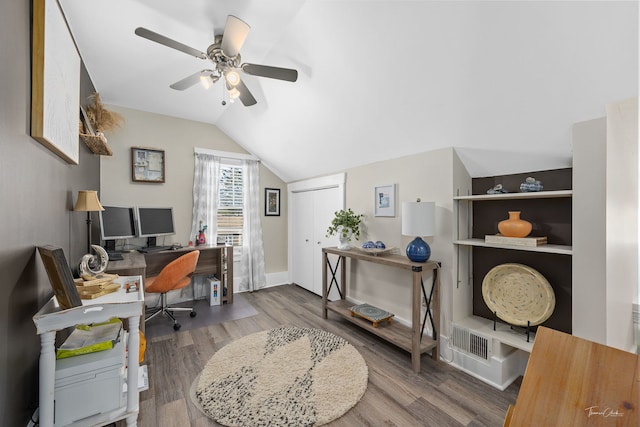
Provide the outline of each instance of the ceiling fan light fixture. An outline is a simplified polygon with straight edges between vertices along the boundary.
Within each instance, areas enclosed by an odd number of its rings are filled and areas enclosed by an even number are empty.
[[[225,77],[227,81],[231,86],[236,86],[240,81],[240,77],[239,75],[236,71],[232,70],[225,73]]]
[[[213,82],[210,75],[208,74],[203,74],[201,75],[200,76],[200,82],[203,87],[208,90],[208,89],[212,87],[213,83]]]
[[[239,97],[240,93],[237,88],[234,87],[228,91],[230,99],[233,100],[237,99]]]

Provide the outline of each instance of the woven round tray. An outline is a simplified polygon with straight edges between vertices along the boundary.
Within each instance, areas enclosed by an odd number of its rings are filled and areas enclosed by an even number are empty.
[[[555,305],[555,295],[551,286],[544,276],[534,269],[525,265],[513,263],[509,263],[496,266],[487,273],[483,280],[482,287],[482,293],[484,301],[492,312],[496,313],[497,317],[513,325],[520,326],[527,326],[527,321],[532,326],[539,325],[548,319],[554,311]]]

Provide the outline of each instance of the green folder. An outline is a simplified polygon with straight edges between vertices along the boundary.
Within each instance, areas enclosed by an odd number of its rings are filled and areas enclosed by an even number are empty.
[[[87,325],[77,325],[73,331],[56,352],[56,358],[60,359],[111,349],[119,341],[122,328],[122,321],[117,318],[113,318],[106,322],[98,323]]]

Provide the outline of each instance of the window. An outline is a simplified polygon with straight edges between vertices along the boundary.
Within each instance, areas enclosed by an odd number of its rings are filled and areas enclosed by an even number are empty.
[[[217,232],[219,238],[224,237],[226,244],[236,246],[242,246],[243,222],[243,171],[241,165],[229,162],[221,164],[220,171],[220,179],[218,184],[217,223]]]

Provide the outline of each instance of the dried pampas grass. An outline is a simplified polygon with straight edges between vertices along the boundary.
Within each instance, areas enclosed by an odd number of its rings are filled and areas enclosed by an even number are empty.
[[[110,111],[105,108],[98,93],[94,93],[88,97],[89,103],[86,108],[86,112],[93,128],[96,133],[112,130],[121,126],[124,119],[119,113]]]

